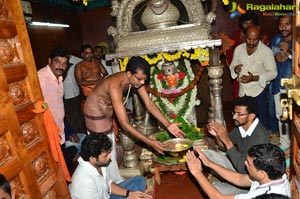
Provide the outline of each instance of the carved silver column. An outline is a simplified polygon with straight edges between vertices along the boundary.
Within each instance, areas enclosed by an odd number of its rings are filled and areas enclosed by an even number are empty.
[[[138,95],[139,94],[134,93],[133,96],[134,114],[134,124],[135,124],[137,129],[146,136],[148,137],[149,136],[152,134],[157,132],[157,125],[153,124],[154,122],[155,121],[151,121],[151,116],[149,112],[145,108],[143,103]]]
[[[221,99],[222,91],[222,83],[223,69],[223,65],[219,63],[219,61],[218,48],[210,48],[209,51],[210,58],[209,62],[209,66],[207,67],[209,79],[210,97],[211,101],[211,105],[209,108],[209,119],[216,121],[220,123],[225,124],[222,106],[222,97]]]
[[[121,129],[119,139],[120,137],[121,144],[123,151],[123,161],[119,169],[120,171],[121,176],[125,177],[132,177],[137,175],[141,175],[144,173],[143,169],[144,168],[139,165],[138,155],[137,157],[136,148],[136,139],[131,135],[127,132]],[[133,119],[131,113],[127,113],[129,122],[133,124]]]

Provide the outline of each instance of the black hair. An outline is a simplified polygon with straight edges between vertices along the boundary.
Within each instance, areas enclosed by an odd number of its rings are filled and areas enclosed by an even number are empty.
[[[49,58],[52,60],[53,58],[57,56],[61,57],[65,57],[69,59],[69,55],[70,55],[67,49],[59,45],[55,46],[54,46],[51,51],[50,54]]]
[[[141,70],[145,75],[146,73],[147,77],[150,77],[150,66],[148,62],[144,59],[140,57],[131,57],[126,67],[126,72],[128,72],[128,71],[132,73],[132,74],[136,74],[138,70]]]
[[[11,188],[9,183],[5,177],[4,175],[0,174],[0,189],[1,189],[5,190],[3,191],[9,194],[11,197]]]
[[[281,14],[283,15],[278,16],[278,24],[280,20],[281,19],[285,17],[290,17],[291,23],[293,22],[293,15],[292,14],[294,13],[286,12],[284,13]]]
[[[253,161],[253,165],[254,165],[256,169],[265,171],[268,175],[269,179],[274,180],[280,178],[284,175],[286,168],[285,154],[284,153],[278,146],[271,144],[258,144],[260,145],[255,145],[251,147],[248,151],[248,156],[254,158]]]
[[[267,193],[257,196],[254,198],[252,199],[289,199],[291,198],[285,195],[274,193]]]
[[[101,133],[92,133],[88,135],[87,135],[83,141],[82,143],[80,155],[85,161],[89,161],[89,158],[92,157],[98,158],[98,157],[102,152],[106,152],[111,151],[112,146],[112,142],[110,138],[106,135]]]
[[[236,106],[243,106],[247,107],[248,114],[249,113],[251,113],[256,115],[257,117],[259,113],[258,105],[254,97],[248,96],[245,95],[245,96],[237,98],[233,103],[234,108]]]
[[[97,45],[97,47],[96,45],[93,49],[94,52],[94,50],[99,48],[100,50],[101,48],[103,53],[104,49],[102,46]]]
[[[92,46],[88,44],[85,44],[81,46],[80,51],[82,54],[86,49],[91,48],[89,49],[93,50]]]
[[[258,18],[256,13],[250,10],[247,10],[245,14],[241,15],[239,19],[239,27],[242,28],[242,26],[243,22],[248,21],[252,20],[250,21],[252,21],[254,25],[258,25]]]

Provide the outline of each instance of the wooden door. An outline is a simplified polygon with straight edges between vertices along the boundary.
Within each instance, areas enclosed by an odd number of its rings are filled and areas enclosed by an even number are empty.
[[[40,88],[35,65],[27,31],[23,16],[20,0],[0,0],[0,173],[4,174],[9,181],[12,188],[12,192],[15,199],[22,198],[42,199],[70,198],[68,191],[66,182],[58,165],[53,159],[51,153],[48,138],[46,133],[42,114],[36,114],[32,111],[36,102],[43,99]]]

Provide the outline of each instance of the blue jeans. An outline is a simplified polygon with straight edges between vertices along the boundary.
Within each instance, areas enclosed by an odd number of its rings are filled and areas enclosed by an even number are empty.
[[[267,85],[263,91],[257,96],[255,98],[256,101],[259,109],[259,117],[258,115],[259,120],[263,125],[266,129],[268,129],[267,114],[268,110],[267,101],[269,88],[268,85]]]
[[[268,119],[269,126],[268,130],[272,131],[273,132],[279,132],[278,118],[277,120],[276,115],[275,106],[274,97],[272,93],[272,83],[270,83],[268,97],[268,106],[269,112],[268,117],[269,121]]]
[[[86,134],[79,133],[75,134],[78,136],[79,140],[78,144],[77,142],[72,142],[69,140],[68,139],[65,143],[66,147],[75,146],[77,148],[77,152],[78,154],[81,150],[81,146],[82,142],[86,136]]]
[[[128,190],[135,191],[139,191],[144,192],[146,188],[146,181],[145,177],[141,176],[137,176],[130,178],[118,184],[120,186]],[[110,199],[123,199],[126,197],[124,196],[119,196],[112,194],[110,195]]]

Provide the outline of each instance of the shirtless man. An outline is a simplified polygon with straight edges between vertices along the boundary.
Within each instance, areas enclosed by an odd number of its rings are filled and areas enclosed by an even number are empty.
[[[144,103],[147,110],[171,132],[175,136],[181,138],[183,137],[183,132],[178,127],[179,124],[171,123],[166,119],[158,108],[151,100],[144,86],[145,81],[150,75],[150,66],[143,58],[137,57],[132,57],[128,63],[125,71],[115,73],[100,81],[87,98],[84,107],[84,112],[87,129],[91,133],[106,133],[112,140],[116,140],[113,137],[112,115],[115,114],[122,128],[138,139],[151,146],[155,150],[160,153],[163,153],[163,145],[158,141],[150,139],[144,135],[131,125],[128,119],[123,100],[123,93],[128,93],[132,89],[136,89]],[[118,183],[122,181],[122,177],[119,174],[115,155],[116,147],[114,143],[112,153],[112,162],[108,167],[110,175],[114,182]]]
[[[91,91],[96,85],[100,80],[108,74],[106,70],[100,61],[94,59],[93,56],[92,48],[90,45],[86,44],[81,47],[81,55],[83,59],[84,60],[80,62],[76,65],[75,72],[75,77],[78,84],[80,86],[85,97],[87,97]]]

